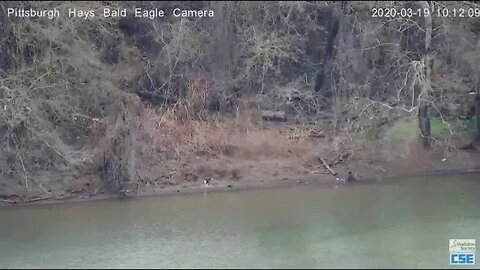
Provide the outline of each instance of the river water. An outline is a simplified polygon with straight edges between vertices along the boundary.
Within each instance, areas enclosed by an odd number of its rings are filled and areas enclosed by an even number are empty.
[[[120,201],[116,200],[8,208],[0,209],[0,268],[213,268],[382,268],[449,268],[448,241],[452,238],[473,238],[480,242],[480,175],[464,176],[397,179],[377,184],[346,186],[330,189],[308,186],[250,191],[207,193],[142,198]]]

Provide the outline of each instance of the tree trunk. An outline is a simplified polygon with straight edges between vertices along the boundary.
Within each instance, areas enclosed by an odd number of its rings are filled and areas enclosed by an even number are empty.
[[[330,88],[331,81],[330,74],[332,66],[333,59],[335,55],[335,42],[338,34],[339,26],[339,19],[336,13],[332,14],[329,23],[329,27],[328,25],[329,30],[326,42],[325,52],[323,61],[323,65],[320,67],[316,78],[315,87],[315,92],[320,92],[321,90],[325,90],[325,88]],[[332,94],[330,93],[324,93],[327,91],[323,91],[322,95],[326,97]]]
[[[425,25],[425,49],[423,61],[424,61],[424,81],[422,87],[421,96],[419,100],[418,119],[419,123],[420,135],[420,139],[422,143],[425,148],[429,148],[431,144],[430,137],[431,139],[431,133],[429,113],[429,104],[428,106],[429,93],[431,90],[431,79],[432,59],[431,48],[432,26],[432,16],[427,16],[424,21]],[[429,2],[425,1],[421,2],[422,9],[430,8]]]
[[[421,105],[420,105],[418,113],[418,117],[420,133],[420,140],[424,147],[425,148],[429,148],[431,145],[430,139],[431,135],[431,130],[430,121],[428,113],[428,104],[424,101],[420,101]]]
[[[477,89],[477,91],[475,99],[475,114],[476,118],[477,132],[477,139],[480,140],[480,90]]]

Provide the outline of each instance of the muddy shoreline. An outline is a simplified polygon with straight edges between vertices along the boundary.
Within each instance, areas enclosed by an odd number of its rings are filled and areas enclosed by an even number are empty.
[[[233,185],[223,181],[207,186],[200,185],[182,186],[175,186],[157,189],[156,188],[139,190],[136,194],[130,194],[125,197],[118,194],[76,195],[72,194],[27,202],[15,201],[8,202],[3,199],[0,203],[0,208],[24,207],[38,205],[64,204],[71,203],[80,203],[110,200],[131,200],[148,197],[167,196],[182,195],[209,192],[229,192],[266,189],[287,188],[303,186],[309,186],[317,188],[334,188],[344,186],[360,185],[380,183],[401,178],[424,177],[433,177],[431,176],[443,177],[451,175],[474,174],[480,174],[480,167],[473,168],[441,169],[430,170],[414,173],[405,173],[377,176],[371,176],[357,180],[357,182],[345,184],[342,180],[335,180],[335,177],[326,174],[301,176],[295,178],[285,179],[278,178],[253,182],[238,182]]]

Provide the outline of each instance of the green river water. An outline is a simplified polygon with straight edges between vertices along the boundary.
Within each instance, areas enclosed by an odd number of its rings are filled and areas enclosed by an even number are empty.
[[[449,266],[448,240],[452,238],[473,238],[480,242],[480,175],[463,175],[462,176],[411,178],[391,180],[376,184],[345,186],[331,189],[312,186],[231,192],[218,192],[138,198],[120,201],[116,200],[49,205],[0,208],[0,268],[251,268],[433,268],[466,268]],[[478,263],[470,268],[478,268]]]

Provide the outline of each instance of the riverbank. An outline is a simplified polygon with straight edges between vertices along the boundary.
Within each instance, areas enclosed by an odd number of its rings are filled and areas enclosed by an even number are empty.
[[[400,178],[422,177],[429,177],[433,176],[440,177],[445,177],[450,175],[471,174],[480,174],[480,167],[474,168],[439,169],[413,173],[401,173],[394,175],[383,175],[371,176],[367,178],[359,179],[354,183],[345,183],[342,178],[337,177],[333,178],[329,175],[311,175],[292,178],[275,179],[261,180],[256,182],[238,183],[232,184],[227,181],[221,181],[207,185],[176,186],[163,188],[142,188],[135,193],[124,196],[117,194],[76,195],[70,194],[70,195],[47,198],[34,199],[31,201],[13,201],[1,200],[0,207],[43,205],[87,202],[118,199],[119,200],[125,200],[145,197],[183,195],[195,193],[216,192],[229,192],[264,189],[287,188],[307,185],[316,188],[338,188],[338,187],[379,183]]]
[[[125,199],[138,197],[205,192],[235,191],[239,190],[287,187],[302,185],[330,188],[342,185],[349,172],[353,173],[358,180],[358,184],[375,182],[401,177],[428,175],[442,175],[480,172],[480,151],[447,151],[439,146],[427,152],[416,144],[414,140],[398,142],[381,139],[370,141],[349,137],[333,137],[322,135],[322,131],[329,128],[318,126],[293,126],[289,124],[273,124],[242,133],[231,135],[228,143],[213,141],[209,144],[223,146],[214,152],[204,152],[189,148],[184,149],[181,155],[174,157],[154,152],[155,148],[144,150],[141,155],[148,154],[136,167],[133,185],[125,185],[122,190],[107,189],[108,179],[102,178],[102,171],[95,174],[80,174],[75,177],[52,173],[30,180],[49,184],[47,193],[39,189],[35,192],[28,193],[21,182],[0,178],[0,186],[5,187],[0,195],[0,205],[30,205],[89,201],[119,198]]]

